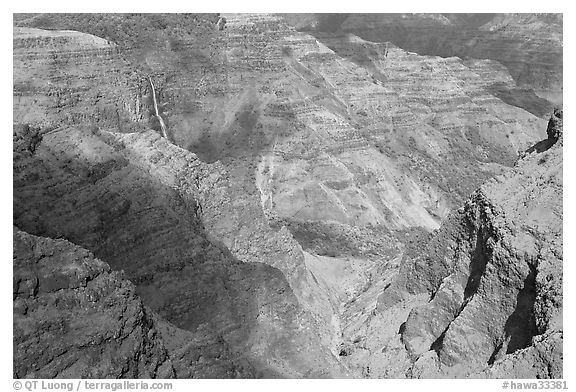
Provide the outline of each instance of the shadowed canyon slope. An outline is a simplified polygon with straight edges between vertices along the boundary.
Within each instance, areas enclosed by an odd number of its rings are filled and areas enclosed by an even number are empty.
[[[75,377],[527,377],[523,363],[538,355],[550,362],[553,370],[534,370],[540,376],[557,377],[561,372],[562,142],[544,142],[516,164],[518,156],[543,138],[552,105],[519,82],[511,66],[489,56],[466,59],[411,53],[393,42],[372,42],[358,32],[340,28],[327,33],[313,24],[313,36],[296,30],[289,15],[98,15],[98,14],[16,15],[14,21],[15,376]],[[105,338],[124,318],[137,327],[127,336],[122,328],[106,350],[123,350],[123,339],[139,343],[130,355],[139,360],[118,365],[120,360],[103,350],[86,362],[80,353],[87,349],[75,333],[74,314],[94,320],[104,317],[103,303],[111,303],[118,313],[94,330],[94,341]],[[490,317],[492,331],[472,326],[484,354],[469,360],[475,349],[460,341],[470,325]],[[521,203],[541,197],[551,204],[528,219],[530,207]],[[31,362],[26,349],[46,347],[46,363]],[[488,298],[496,297],[499,307],[486,312]],[[51,336],[60,336],[62,345],[50,347]],[[49,321],[44,313],[53,305],[57,311]],[[92,286],[97,286],[100,297],[90,298]],[[72,308],[59,308],[60,301],[71,301]],[[499,212],[485,215],[486,204]]]
[[[36,237],[14,229],[14,313],[15,377],[23,378],[32,377],[50,378],[57,377],[133,378],[172,377],[174,370],[152,320],[140,300],[134,292],[134,286],[122,278],[118,272],[111,272],[108,265],[94,258],[89,252],[66,241]]]
[[[337,14],[295,15],[289,17],[290,21],[301,31],[311,32],[320,39],[338,33],[351,33],[374,42],[389,42],[402,48],[423,55],[435,55],[444,57],[457,56],[463,59],[487,59],[496,60],[507,68],[519,88],[525,88],[533,90],[520,92],[513,86],[508,86],[506,93],[523,101],[521,106],[543,114],[546,107],[546,98],[557,104],[562,104],[562,39],[563,19],[562,14],[398,14]],[[544,99],[534,96],[534,91]]]

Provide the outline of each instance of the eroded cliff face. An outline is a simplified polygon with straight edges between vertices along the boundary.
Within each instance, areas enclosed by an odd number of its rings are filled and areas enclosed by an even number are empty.
[[[148,117],[145,101],[147,97],[145,89],[140,80],[142,76],[121,57],[116,44],[99,37],[74,31],[51,31],[15,26],[13,34],[14,41],[13,54],[14,81],[13,89],[14,101],[13,110],[15,122],[51,129],[82,123],[89,124],[103,128],[113,128],[119,132],[128,132],[148,129]]]
[[[422,55],[435,55],[444,57],[457,56],[463,59],[470,58],[495,60],[506,66],[519,88],[531,88],[542,97],[556,104],[562,103],[562,31],[563,19],[561,14],[319,14],[305,17],[290,17],[291,21],[299,30],[317,33],[349,32],[374,42],[383,42],[388,41],[406,50],[415,52]],[[535,97],[529,98],[528,91],[518,91],[513,84],[504,89],[500,86],[502,99],[513,99],[518,105],[545,117],[550,108],[546,102]]]
[[[199,204],[201,197],[195,183],[202,173],[201,162],[191,154],[172,145],[153,131],[125,135],[78,129],[63,129],[45,135],[33,154],[25,148],[15,158],[14,219],[17,226],[26,231],[55,238],[63,237],[90,250],[117,270],[124,270],[127,276],[137,287],[136,292],[150,308],[179,328],[190,331],[207,329],[219,336],[237,352],[260,361],[263,375],[303,376],[307,374],[318,377],[330,372],[330,352],[324,352],[308,316],[304,314],[282,272],[263,263],[242,263],[206,231],[201,219],[202,211],[210,209],[210,202]],[[308,345],[321,351],[311,357],[315,364],[306,364],[308,356],[297,352]],[[211,166],[210,173],[214,193],[220,180],[217,168]],[[290,364],[283,363],[294,355],[301,358]]]
[[[90,251],[114,270],[124,270],[162,337],[175,377],[395,377],[425,373],[407,373],[436,332],[413,331],[419,313],[412,308],[425,304],[452,267],[421,268],[412,250],[422,250],[422,241],[486,179],[506,171],[518,154],[539,140],[546,121],[498,98],[493,89],[494,82],[508,87],[515,83],[508,70],[496,62],[420,56],[385,43],[371,43],[349,33],[320,38],[297,32],[282,17],[269,15],[227,15],[223,28],[216,15],[75,15],[26,16],[17,19],[14,34],[14,224],[28,233],[67,240]],[[449,218],[441,233],[459,227],[458,218]],[[158,115],[164,120],[168,138],[162,138]],[[451,324],[450,315],[429,323]],[[463,270],[470,261],[450,261]],[[405,344],[400,324],[409,330]],[[154,84],[158,114],[151,96]],[[405,278],[408,289],[397,288]],[[441,370],[442,377],[457,373]],[[398,297],[392,308],[385,304]]]
[[[206,328],[192,332],[178,328],[161,317],[144,304],[133,283],[128,280],[123,272],[113,271],[108,264],[98,259],[90,252],[65,240],[33,236],[14,228],[14,378],[218,378],[255,377],[260,375],[246,359],[235,354],[217,332]]]
[[[334,221],[344,226],[379,226],[395,229],[418,227],[428,230],[435,229],[451,208],[458,206],[470,192],[501,169],[498,165],[511,165],[517,154],[535,141],[544,121],[499,99],[490,88],[495,83],[507,85],[514,82],[506,70],[495,62],[469,61],[418,56],[388,45],[371,43],[349,34],[317,40],[312,36],[296,32],[282,17],[266,15],[228,15],[225,28],[220,30],[208,25],[209,17],[181,18],[193,26],[192,33],[182,34],[177,42],[174,37],[184,23],[173,16],[157,16],[163,31],[143,16],[110,18],[116,29],[101,27],[88,17],[62,15],[39,17],[29,24],[96,32],[118,39],[122,55],[138,72],[151,74],[157,87],[163,116],[175,143],[196,153],[206,162],[219,161],[235,173],[236,189],[253,192],[243,184],[254,183],[254,165],[258,167],[256,180],[264,208],[271,217],[298,228],[304,222]],[[144,25],[142,38],[129,29],[134,23]],[[206,60],[187,63],[194,56]]]
[[[148,312],[135,292],[135,287],[117,272],[112,272],[107,264],[97,259],[89,252],[64,240],[54,240],[30,235],[14,228],[14,377],[21,378],[89,377],[94,378],[169,378],[174,376],[174,369],[163,343]]]
[[[18,378],[88,377],[93,378],[169,378],[174,376],[174,369],[162,340],[149,313],[135,292],[135,287],[118,272],[113,272],[107,264],[97,259],[89,252],[64,240],[54,240],[30,235],[15,228],[13,237],[14,255],[14,375]]]
[[[377,310],[368,322],[367,331],[350,343],[349,361],[353,363],[367,363],[372,375],[402,377],[499,377],[562,378],[562,137],[544,140],[547,149],[530,151],[515,167],[485,184],[431,236],[424,248],[408,249],[399,273],[379,297]],[[550,121],[553,135],[561,135],[561,111]]]

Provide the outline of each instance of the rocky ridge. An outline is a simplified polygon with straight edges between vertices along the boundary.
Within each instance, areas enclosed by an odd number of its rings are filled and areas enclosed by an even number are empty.
[[[117,378],[170,378],[174,376],[173,366],[152,318],[135,292],[135,287],[118,272],[113,272],[107,264],[95,258],[91,253],[64,240],[55,240],[29,235],[15,228],[13,237],[14,255],[14,374],[16,378],[54,378],[58,377]]]
[[[545,139],[548,145],[546,150],[532,151],[520,160],[515,167],[485,184],[431,236],[424,248],[408,250],[399,273],[379,297],[377,310],[351,346],[348,361],[366,364],[377,377],[499,377],[560,378],[562,372],[562,138]],[[561,134],[561,123],[556,115],[550,122],[554,135]]]
[[[261,263],[239,263],[222,244],[207,232],[201,220],[201,210],[209,211],[210,203],[199,204],[200,197],[194,181],[202,172],[201,163],[191,154],[172,145],[153,131],[122,136],[104,131],[64,129],[43,136],[42,141],[33,154],[23,148],[15,158],[15,180],[14,219],[17,226],[26,231],[54,238],[64,237],[92,251],[115,269],[122,269],[137,288],[136,292],[150,308],[176,326],[187,331],[208,330],[245,357],[253,349],[256,362],[263,351],[268,361],[279,355],[269,351],[284,347],[276,363],[261,363],[260,368],[279,366],[278,373],[284,374],[285,368],[314,367],[304,366],[305,358],[289,366],[282,362],[304,343],[288,349],[286,338],[310,340],[318,339],[310,330],[310,321],[300,308],[281,271]],[[210,170],[213,191],[218,191],[218,171]],[[326,359],[317,370],[316,376],[322,375],[326,368]],[[276,328],[281,330],[287,325],[291,332],[275,333]],[[272,369],[264,372],[265,377],[277,374]],[[331,357],[328,351],[313,358]],[[312,347],[323,347],[316,342]]]

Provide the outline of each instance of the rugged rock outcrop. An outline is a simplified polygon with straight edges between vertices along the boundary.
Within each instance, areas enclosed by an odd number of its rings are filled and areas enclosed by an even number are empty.
[[[219,378],[256,377],[260,375],[247,360],[235,354],[220,335],[209,329],[204,328],[192,332],[177,328],[144,305],[134,285],[127,280],[123,272],[112,271],[109,265],[95,258],[92,253],[65,240],[33,236],[14,228],[14,378]]]
[[[424,248],[408,250],[399,273],[379,297],[377,310],[368,324],[370,333],[356,343],[368,348],[369,358],[361,350],[349,360],[367,362],[376,376],[415,377],[499,377],[562,378],[562,144],[560,140],[544,151],[533,151],[520,160],[514,168],[483,185],[457,213],[453,214],[437,233],[433,234]],[[370,335],[379,331],[383,334],[376,338]],[[555,112],[554,118],[562,117],[561,112]],[[394,325],[383,329],[383,323]]]
[[[104,131],[73,129],[62,129],[45,135],[33,155],[26,149],[16,154],[14,164],[14,223],[25,231],[55,238],[63,237],[90,250],[117,270],[122,269],[137,288],[136,292],[150,308],[179,328],[190,331],[209,329],[232,347],[235,352],[259,361],[263,376],[321,376],[330,372],[330,352],[317,342],[316,328],[311,329],[309,317],[303,313],[282,272],[263,263],[243,263],[234,258],[229,251],[207,232],[201,219],[203,211],[210,211],[210,202],[199,204],[200,196],[195,183],[202,173],[201,163],[192,154],[172,145],[153,131],[122,136]],[[308,359],[299,350],[308,345],[321,351],[311,357],[315,364],[307,364]],[[209,181],[213,181],[212,192],[218,192],[217,183],[222,181],[216,167],[211,167]]]
[[[562,120],[563,115],[562,111],[558,109],[555,109],[553,114],[548,123],[547,130],[547,135],[549,139],[555,142],[559,140],[562,136],[563,128],[563,118]]]
[[[118,272],[113,272],[107,264],[97,259],[89,252],[64,240],[54,240],[30,235],[15,228],[13,236],[14,256],[14,378],[54,378],[58,377],[119,378],[169,378],[174,376],[174,368],[154,321],[135,291],[135,287]]]

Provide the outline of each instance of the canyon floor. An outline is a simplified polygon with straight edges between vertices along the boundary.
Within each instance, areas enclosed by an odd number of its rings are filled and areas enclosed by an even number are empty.
[[[13,367],[14,378],[563,378],[563,203],[562,14],[530,14],[15,14],[13,25]]]

